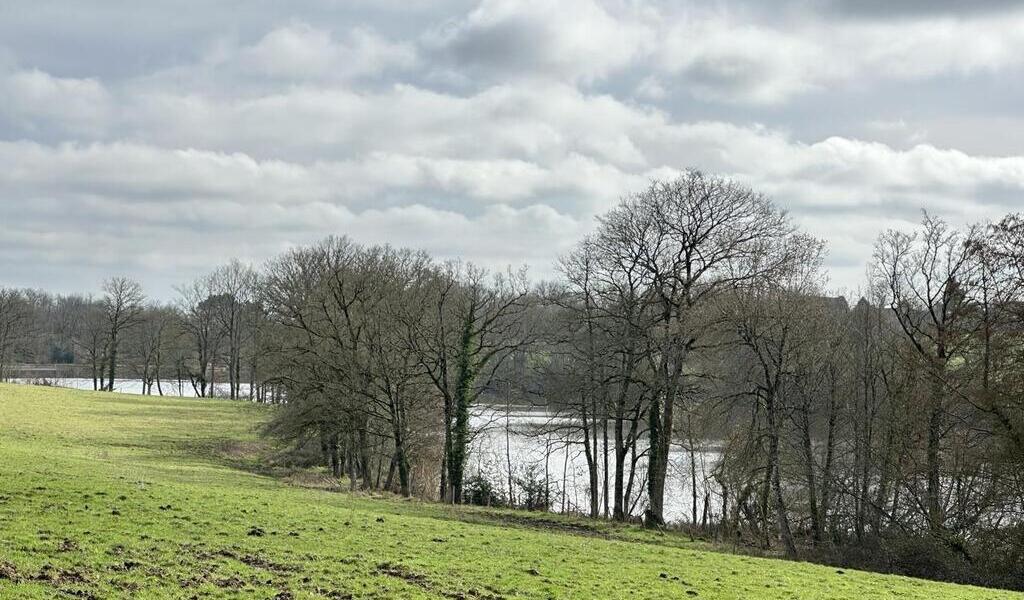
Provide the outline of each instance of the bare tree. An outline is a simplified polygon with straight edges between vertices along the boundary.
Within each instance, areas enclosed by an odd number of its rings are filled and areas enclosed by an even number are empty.
[[[408,338],[425,372],[443,399],[444,449],[442,457],[441,496],[451,502],[461,503],[465,466],[473,433],[470,429],[470,409],[490,383],[494,374],[515,351],[526,346],[533,337],[523,319],[530,306],[528,285],[524,271],[492,274],[472,265],[450,263],[437,271],[432,294],[427,302],[432,311],[416,319],[421,334]]]
[[[30,329],[32,322],[31,304],[21,291],[8,288],[0,288],[0,382],[6,377],[6,368],[16,352],[30,339],[32,333]]]
[[[776,522],[787,556],[795,557],[797,553],[781,482],[783,478],[780,447],[782,442],[784,422],[792,413],[788,401],[797,392],[807,373],[800,370],[800,363],[817,354],[815,343],[819,330],[809,328],[815,323],[808,318],[809,298],[817,294],[822,245],[814,239],[796,238],[786,243],[783,252],[792,261],[784,271],[775,273],[764,281],[756,280],[738,289],[720,304],[727,307],[727,317],[736,329],[740,343],[746,348],[753,367],[748,380],[753,383],[752,395],[757,399],[764,411],[768,442],[766,473],[775,510]],[[808,484],[813,495],[814,486],[813,469]]]
[[[210,301],[214,303],[216,308],[214,312],[226,347],[227,356],[225,361],[227,368],[230,399],[239,398],[242,378],[243,348],[251,341],[253,333],[252,322],[245,317],[252,311],[255,295],[256,273],[249,267],[234,259],[226,265],[217,269],[209,276],[214,294]]]
[[[601,248],[613,256],[636,257],[646,306],[653,320],[645,329],[645,359],[652,375],[652,389],[648,419],[648,497],[647,522],[654,527],[664,523],[664,500],[669,448],[673,432],[675,406],[686,386],[686,365],[692,352],[700,349],[700,341],[709,323],[700,315],[703,305],[721,291],[776,270],[789,261],[789,257],[765,252],[793,233],[793,227],[768,198],[732,181],[690,170],[674,181],[655,182],[646,190],[628,198],[602,218],[596,237]]]
[[[144,296],[141,286],[136,281],[123,277],[115,277],[104,281],[103,288],[104,296],[102,302],[108,327],[107,380],[107,391],[113,391],[116,373],[119,347],[122,334],[127,330],[138,325],[143,309]]]
[[[215,295],[217,289],[214,280],[208,275],[197,279],[186,285],[177,288],[178,295],[177,306],[181,321],[180,326],[191,346],[191,359],[188,368],[191,384],[197,396],[202,397],[214,395],[213,375],[215,367],[215,359],[222,345],[223,333],[218,317]]]
[[[142,382],[142,394],[151,395],[155,384],[159,394],[163,395],[162,382],[162,368],[165,357],[165,350],[169,342],[170,330],[176,318],[173,310],[159,305],[151,305],[146,307],[139,317],[139,323],[129,335],[127,345],[132,358],[135,373]]]
[[[979,320],[971,315],[972,294],[977,283],[978,267],[973,251],[977,230],[973,228],[962,234],[939,219],[926,214],[920,230],[915,235],[891,230],[880,237],[875,250],[875,280],[887,290],[889,306],[907,338],[922,358],[928,372],[930,389],[926,409],[927,419],[924,510],[931,530],[941,530],[945,523],[942,486],[942,442],[949,431],[947,421],[953,396],[949,391],[958,385],[951,376],[953,363],[968,353]]]

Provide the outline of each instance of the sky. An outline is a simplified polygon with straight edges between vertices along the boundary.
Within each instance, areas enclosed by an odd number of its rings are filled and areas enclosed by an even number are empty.
[[[595,218],[625,196],[690,167],[726,175],[768,195],[806,231],[827,241],[829,286],[847,292],[862,286],[875,239],[885,228],[912,229],[926,210],[957,224],[981,222],[1024,209],[1024,2],[919,0],[652,1],[368,0],[146,0],[8,0],[0,4],[0,285],[89,292],[112,274],[137,278],[152,298],[171,299],[177,286],[234,257],[257,265],[291,247],[332,235],[427,250],[441,259],[460,257],[494,269],[527,264],[534,279],[553,277],[555,259],[595,227]]]

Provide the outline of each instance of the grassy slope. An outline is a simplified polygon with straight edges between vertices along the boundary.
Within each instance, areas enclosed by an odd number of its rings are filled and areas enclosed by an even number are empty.
[[[408,598],[675,598],[940,599],[1020,598],[1024,595],[756,558],[706,552],[673,537],[607,525],[585,526],[568,519],[445,507],[426,503],[374,498],[296,487],[237,468],[249,459],[243,450],[256,442],[254,429],[262,414],[259,408],[240,403],[167,399],[0,385],[0,598],[107,597]]]

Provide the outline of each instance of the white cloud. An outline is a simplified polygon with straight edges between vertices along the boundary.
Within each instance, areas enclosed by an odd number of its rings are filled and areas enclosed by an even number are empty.
[[[350,30],[343,40],[335,40],[330,32],[301,22],[296,22],[269,32],[254,45],[241,48],[236,53],[222,57],[223,62],[237,61],[239,67],[254,74],[292,80],[315,79],[341,79],[364,75],[379,74],[389,69],[407,69],[413,67],[418,59],[412,45],[392,42],[367,29],[357,28]]]
[[[98,241],[97,248],[145,248],[136,261],[164,255],[166,272],[196,264],[227,240],[235,240],[254,257],[270,256],[277,248],[332,233],[348,233],[365,242],[382,241],[425,248],[444,256],[463,255],[494,265],[528,261],[541,275],[550,271],[551,260],[590,227],[592,216],[610,206],[617,197],[643,187],[653,177],[667,177],[690,165],[725,173],[770,194],[821,238],[838,240],[830,260],[848,276],[852,265],[865,263],[880,223],[916,221],[922,206],[961,223],[996,216],[1015,208],[1024,189],[1024,157],[983,157],[921,145],[902,151],[883,144],[836,137],[805,145],[771,129],[714,122],[685,123],[604,100],[578,96],[569,108],[582,120],[598,117],[586,111],[604,110],[607,139],[622,141],[644,159],[617,167],[582,135],[578,144],[559,143],[536,152],[532,159],[444,157],[444,152],[427,154],[374,151],[347,160],[302,162],[258,160],[247,154],[161,148],[137,144],[45,145],[27,142],[0,143],[0,161],[12,167],[0,175],[0,190],[21,231],[66,232],[62,244],[76,243],[82,223],[91,223],[87,238]],[[421,111],[419,123],[406,123],[412,132],[436,130],[432,119],[446,117]],[[82,247],[83,260],[111,260],[119,250],[92,254]],[[567,119],[560,140],[570,138],[574,121]],[[218,239],[215,243],[192,237],[204,232]],[[463,106],[494,100],[474,97]],[[193,241],[183,246],[180,235]]]
[[[657,50],[655,67],[681,78],[693,95],[706,100],[746,104],[778,104],[805,93],[823,90],[830,86],[879,85],[887,81],[919,81],[942,76],[960,77],[1024,66],[1024,14],[984,14],[963,18],[926,15],[916,20],[899,22],[804,20],[796,23],[771,25],[748,21],[725,10],[721,13],[685,15],[669,20]]]
[[[37,69],[12,69],[5,72],[0,71],[0,95],[4,100],[0,104],[0,118],[6,118],[19,128],[27,130],[48,129],[54,125],[75,133],[86,134],[101,130],[106,126],[113,108],[111,96],[100,81],[89,78],[69,78],[55,77]]]
[[[692,166],[732,176],[770,194],[814,234],[832,241],[834,283],[855,284],[879,229],[917,220],[921,207],[964,223],[1019,209],[1024,188],[1024,158],[941,148],[921,114],[888,106],[907,83],[949,79],[952,94],[960,77],[1008,76],[1004,88],[1024,66],[1021,14],[911,15],[896,23],[823,14],[763,16],[749,11],[590,0],[562,3],[485,0],[473,6],[450,4],[451,14],[418,6],[415,18],[398,19],[393,5],[376,21],[317,19],[315,14],[267,18],[258,28],[213,23],[211,36],[182,57],[140,51],[138,73],[106,77],[58,65],[49,71],[14,51],[0,73],[0,261],[12,266],[13,283],[36,285],[103,275],[122,265],[165,289],[230,254],[256,260],[324,235],[349,233],[364,242],[391,242],[500,265],[528,261],[539,275],[550,272],[552,259],[592,226],[592,217],[650,181]],[[876,95],[887,90],[886,115],[863,114],[851,105]],[[911,109],[927,101],[932,113],[955,115],[936,98],[912,98]],[[956,96],[957,112],[978,99]]]

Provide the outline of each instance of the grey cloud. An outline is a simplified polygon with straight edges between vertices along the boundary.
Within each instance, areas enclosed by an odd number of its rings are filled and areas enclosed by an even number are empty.
[[[552,77],[559,80],[577,80],[588,81],[605,77],[616,70],[624,68],[646,52],[653,30],[632,12],[612,13],[604,3],[593,0],[568,0],[558,3],[538,1],[514,2],[507,0],[483,0],[476,8],[464,17],[447,21],[423,35],[424,48],[437,58],[486,82],[509,77]]]
[[[1022,8],[1019,0],[905,0],[891,1],[883,0],[824,0],[821,4],[827,9],[838,13],[861,17],[884,18],[889,17],[967,15]]]

